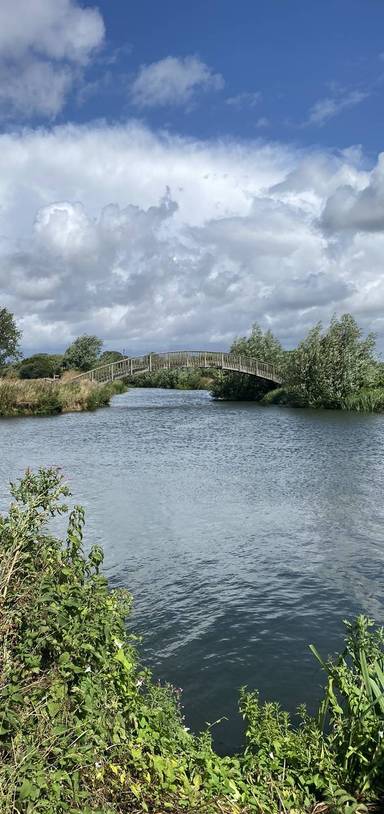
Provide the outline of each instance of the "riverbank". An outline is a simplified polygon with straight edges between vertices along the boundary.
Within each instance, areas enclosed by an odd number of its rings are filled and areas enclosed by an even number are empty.
[[[366,413],[377,413],[384,412],[384,387],[378,387],[374,388],[364,388],[343,398],[337,405],[317,405],[317,409],[338,409],[348,411]],[[304,398],[300,398],[300,395],[290,392],[288,388],[281,387],[268,391],[260,400],[260,404],[264,406],[275,405],[294,407],[307,407]]]
[[[97,384],[84,379],[72,382],[64,381],[53,382],[44,380],[22,380],[0,379],[0,417],[16,416],[53,415],[68,412],[77,412],[94,410],[100,407],[108,406],[113,395],[124,392],[127,387],[120,381],[113,382],[106,384]]]
[[[0,808],[3,814],[42,812],[53,814],[131,814],[163,812],[194,814],[292,814],[348,814],[364,814],[366,802],[377,802],[383,795],[383,651],[383,634],[373,632],[363,616],[347,629],[347,649],[341,657],[323,666],[329,676],[319,713],[314,718],[301,711],[299,726],[292,728],[289,718],[275,703],[261,704],[256,692],[241,691],[240,710],[246,722],[246,748],[234,757],[220,757],[213,751],[209,730],[196,737],[184,726],[178,691],[156,684],[137,656],[133,637],[127,632],[126,619],[130,612],[131,598],[125,591],[110,592],[107,582],[100,574],[103,556],[100,546],[94,546],[86,558],[82,552],[84,513],[80,506],[71,511],[65,544],[47,534],[46,525],[52,516],[63,513],[69,493],[55,469],[27,472],[22,481],[12,487],[12,511],[0,520],[0,641],[3,657],[0,672]]]

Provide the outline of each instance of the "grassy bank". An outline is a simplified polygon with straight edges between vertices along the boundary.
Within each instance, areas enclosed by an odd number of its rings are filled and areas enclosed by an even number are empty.
[[[176,691],[157,685],[140,663],[133,638],[125,626],[132,599],[125,591],[110,592],[101,571],[102,549],[95,545],[86,558],[82,552],[84,512],[78,505],[71,511],[64,544],[47,533],[46,523],[54,514],[63,514],[69,493],[56,470],[41,470],[37,475],[28,471],[21,482],[12,486],[13,502],[7,516],[0,518],[0,806],[1,814],[167,814],[302,814],[306,813],[364,814],[367,805],[382,800],[384,781],[384,631],[372,631],[368,620],[361,616],[347,630],[345,651],[340,657],[323,665],[327,682],[318,715],[312,718],[302,708],[295,728],[277,703],[260,704],[257,693],[242,690],[239,707],[246,723],[245,751],[234,757],[219,757],[213,750],[209,732],[193,736],[185,727]]]
[[[350,411],[369,413],[375,412],[379,413],[384,411],[384,388],[379,387],[375,388],[366,388],[359,391],[344,398],[334,409],[338,409]],[[293,407],[303,407],[307,406],[306,401],[297,394],[290,392],[288,388],[281,387],[271,390],[266,393],[260,401],[263,406],[274,405],[281,405]]]
[[[125,386],[119,381],[108,384],[96,384],[84,379],[77,382],[52,382],[41,380],[26,380],[0,379],[0,416],[37,415],[51,415],[66,412],[93,410],[108,405],[112,396],[125,390]]]

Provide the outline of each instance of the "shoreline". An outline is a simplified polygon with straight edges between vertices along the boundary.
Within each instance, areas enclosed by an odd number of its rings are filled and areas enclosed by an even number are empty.
[[[125,392],[129,388],[120,380],[106,384],[99,384],[84,380],[80,382],[36,380],[23,380],[1,379],[0,384],[0,418],[44,416],[50,416],[73,412],[93,411],[99,408],[109,406],[112,396]]]

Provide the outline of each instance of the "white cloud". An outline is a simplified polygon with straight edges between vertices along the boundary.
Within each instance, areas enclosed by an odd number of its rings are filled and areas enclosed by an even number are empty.
[[[226,104],[240,110],[243,109],[256,107],[260,102],[262,100],[262,96],[261,92],[243,92],[231,97],[226,98]]]
[[[30,115],[54,116],[62,109],[67,95],[82,68],[87,64],[95,48],[101,45],[104,35],[104,25],[101,15],[95,8],[81,8],[75,0],[2,0],[0,7],[0,112],[3,116]]]
[[[376,168],[370,174],[367,184],[362,188],[347,184],[339,186],[328,199],[322,215],[323,226],[330,231],[369,232],[384,232],[384,154],[380,155]]]
[[[308,124],[322,126],[330,119],[340,114],[343,110],[354,107],[364,101],[370,94],[367,92],[359,90],[353,90],[345,93],[341,92],[333,96],[327,97],[316,102],[309,111]]]
[[[371,172],[361,168],[361,156],[355,149],[339,154],[299,151],[276,144],[244,143],[233,141],[205,142],[156,134],[133,121],[125,126],[72,126],[0,136],[0,274],[1,302],[12,309],[22,324],[26,348],[59,348],[81,332],[95,332],[113,345],[135,351],[183,347],[228,346],[234,335],[247,331],[255,319],[276,331],[285,343],[294,343],[316,319],[328,319],[333,311],[352,310],[365,327],[383,332],[384,286],[381,266],[384,247],[384,220],[380,220],[384,186],[383,157]],[[333,197],[347,194],[349,198],[341,220],[332,220]],[[372,215],[372,223],[361,216],[362,209]]]
[[[218,73],[214,73],[211,68],[194,55],[181,58],[169,56],[159,61],[146,65],[142,65],[131,86],[131,96],[134,103],[140,108],[173,105],[188,105],[193,99],[198,91],[219,90],[224,86],[223,77]]]
[[[11,107],[13,113],[29,116],[36,114],[49,117],[54,116],[61,110],[66,96],[73,82],[73,72],[66,66],[59,68],[54,68],[47,62],[34,60],[29,64],[25,65],[17,71],[13,68],[0,63],[0,109],[7,110]]]

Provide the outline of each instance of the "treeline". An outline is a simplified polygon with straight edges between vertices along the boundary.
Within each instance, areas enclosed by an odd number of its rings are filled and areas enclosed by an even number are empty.
[[[372,411],[384,410],[384,367],[375,354],[375,337],[372,333],[365,337],[354,318],[348,313],[338,318],[334,317],[327,329],[318,323],[295,350],[285,351],[278,339],[269,331],[263,332],[258,325],[253,326],[250,336],[236,339],[231,348],[231,352],[244,356],[252,356],[275,366],[282,379],[281,387],[276,388],[272,383],[241,374],[219,373],[211,390],[214,397],[222,399],[255,400],[265,404],[285,404],[289,406]]]
[[[116,361],[124,356],[118,351],[102,351],[103,341],[94,335],[83,335],[76,338],[68,347],[63,354],[38,353],[32,356],[23,358],[20,349],[20,343],[22,334],[16,323],[13,315],[7,308],[0,308],[0,376],[4,377],[26,379],[40,379],[61,377],[67,370],[84,372],[97,366]]]
[[[22,480],[11,487],[13,501],[8,515],[0,516],[0,802],[1,814],[128,814],[169,812],[191,814],[321,814],[366,814],[371,803],[381,812],[384,789],[384,630],[374,630],[368,619],[361,617],[347,626],[345,648],[341,655],[324,663],[313,647],[326,675],[323,699],[314,717],[301,706],[295,726],[276,702],[261,703],[256,691],[242,690],[239,703],[246,730],[244,748],[238,755],[221,757],[214,752],[209,729],[198,735],[189,732],[183,718],[178,695],[170,686],[160,686],[141,664],[125,620],[130,613],[131,597],[124,591],[110,591],[106,579],[99,573],[104,556],[99,546],[93,546],[86,557],[82,551],[84,512],[78,505],[70,513],[65,543],[53,538],[48,525],[53,517],[66,511],[69,492],[56,470],[28,471]]]
[[[147,388],[157,388],[187,390],[209,390],[214,382],[216,371],[205,370],[204,372],[198,369],[165,369],[152,372],[140,373],[127,377],[127,382],[130,386]]]

